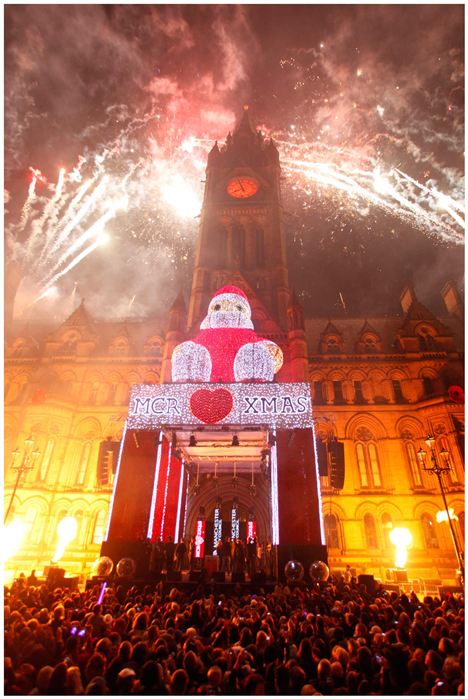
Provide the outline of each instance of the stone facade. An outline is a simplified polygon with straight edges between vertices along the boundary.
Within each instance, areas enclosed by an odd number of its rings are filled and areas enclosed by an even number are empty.
[[[16,570],[41,570],[49,564],[56,545],[58,521],[67,513],[78,520],[78,533],[61,562],[70,573],[87,574],[98,555],[107,520],[116,458],[115,443],[119,443],[127,411],[130,385],[170,380],[170,358],[175,345],[192,336],[205,311],[209,294],[226,283],[240,286],[250,298],[254,326],[261,335],[275,340],[283,349],[291,379],[310,381],[318,436],[326,444],[337,440],[344,444],[344,483],[341,489],[331,488],[329,475],[321,478],[322,506],[331,568],[343,569],[348,562],[359,573],[369,573],[385,580],[394,564],[394,548],[388,536],[393,526],[407,527],[414,537],[408,563],[408,578],[454,582],[457,564],[447,522],[436,523],[436,515],[443,505],[436,477],[422,471],[416,455],[428,433],[435,435],[438,447],[449,450],[453,470],[443,477],[448,501],[458,518],[454,523],[460,546],[464,549],[464,413],[457,387],[463,386],[463,315],[459,296],[452,282],[443,287],[447,315],[438,318],[418,300],[412,287],[402,291],[400,316],[378,318],[303,318],[302,308],[289,287],[281,213],[278,154],[276,148],[253,131],[245,112],[239,126],[222,149],[216,145],[208,159],[207,182],[188,309],[179,294],[167,318],[117,321],[91,317],[83,302],[61,326],[52,331],[30,325],[8,327],[5,354],[5,510],[11,520],[18,515],[29,526],[22,548],[10,565]],[[219,183],[243,171],[260,187],[254,202],[230,200]]]

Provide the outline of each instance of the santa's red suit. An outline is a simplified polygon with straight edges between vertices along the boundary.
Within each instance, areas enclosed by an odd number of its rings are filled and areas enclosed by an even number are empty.
[[[243,381],[272,381],[275,373],[282,367],[282,351],[276,343],[258,336],[253,328],[250,305],[244,292],[235,286],[225,286],[218,290],[209,305],[208,313],[201,325],[201,329],[194,339],[180,344],[174,349],[172,357],[172,381],[192,381],[224,383]]]

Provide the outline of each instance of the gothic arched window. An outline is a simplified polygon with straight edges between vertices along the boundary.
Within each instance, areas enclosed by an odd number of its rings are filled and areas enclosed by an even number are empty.
[[[38,515],[37,510],[33,507],[29,507],[24,518],[24,522],[28,528],[28,537],[29,543],[37,544],[40,540],[40,526],[37,526],[36,521],[37,523]]]
[[[103,540],[105,533],[106,519],[107,511],[102,509],[97,512],[94,520],[91,541],[91,543],[96,544],[101,544]]]
[[[425,548],[430,549],[436,549],[440,547],[435,528],[434,520],[428,513],[424,513],[421,517],[421,522],[423,533]]]
[[[387,513],[383,513],[381,519],[383,535],[385,548],[391,548],[390,533],[393,527],[393,524],[391,515]]]
[[[86,442],[83,447],[81,453],[77,471],[76,476],[75,485],[83,485],[85,480],[89,459],[91,451],[91,442]]]
[[[47,442],[42,460],[40,464],[38,476],[39,476],[39,480],[44,481],[46,480],[52,457],[55,446],[55,440],[50,437]]]
[[[418,333],[419,349],[422,351],[430,351],[436,349],[436,344],[433,336],[431,332],[426,328],[422,328]]]
[[[339,522],[337,517],[333,514],[328,514],[324,516],[324,526],[326,541],[329,548],[334,549],[341,549],[340,541]]]
[[[364,516],[364,525],[367,548],[371,548],[374,549],[378,548],[378,542],[376,528],[375,520],[373,516],[369,513]]]
[[[362,443],[357,443],[356,448],[358,467],[362,487],[368,487],[369,483],[368,481],[366,459],[365,457],[364,446]]]
[[[412,485],[419,487],[423,486],[422,478],[421,469],[416,453],[415,446],[410,440],[405,443],[405,448],[407,460],[411,476]]]
[[[360,428],[356,435],[361,440],[356,443],[356,453],[359,473],[362,488],[378,488],[382,487],[382,483],[377,448],[374,442],[369,440],[373,439],[373,435],[365,428]]]

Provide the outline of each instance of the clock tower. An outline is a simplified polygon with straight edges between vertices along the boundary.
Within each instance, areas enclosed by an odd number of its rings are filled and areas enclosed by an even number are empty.
[[[282,209],[280,189],[280,167],[278,150],[271,139],[267,139],[252,127],[247,106],[232,135],[228,134],[225,145],[220,148],[216,142],[208,157],[205,191],[199,232],[188,317],[188,329],[193,329],[203,319],[211,294],[225,284],[234,284],[244,290],[250,298],[254,297],[253,310],[254,324],[262,331],[270,335],[286,333],[287,327],[287,312],[289,299],[288,276],[282,218]]]

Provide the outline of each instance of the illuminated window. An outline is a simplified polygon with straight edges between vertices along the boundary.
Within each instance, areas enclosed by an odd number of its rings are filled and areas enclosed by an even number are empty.
[[[53,452],[55,447],[55,440],[51,438],[47,442],[46,447],[44,451],[44,455],[39,468],[39,480],[45,481],[47,476],[52,457]]]
[[[75,485],[83,485],[84,483],[89,460],[91,449],[91,443],[87,442],[83,447],[78,467]]]
[[[421,487],[423,486],[421,471],[421,468],[419,464],[414,445],[412,442],[406,442],[405,447],[408,463],[410,470],[412,482],[414,486]]]
[[[96,515],[94,522],[93,530],[92,535],[92,543],[98,545],[102,543],[105,533],[106,519],[107,512],[104,510],[99,510]]]
[[[324,516],[324,526],[326,541],[328,547],[334,549],[341,549],[340,540],[339,525],[338,518],[333,514],[329,514]]]
[[[376,530],[376,526],[374,517],[370,514],[366,514],[364,517],[364,525],[366,541],[367,547],[374,549],[378,548],[378,543]]]
[[[359,473],[362,487],[366,488],[369,487],[381,487],[382,485],[378,455],[376,445],[372,442],[358,442],[356,445],[356,453]]]
[[[360,442],[356,446],[359,474],[360,474],[361,484],[363,487],[367,487],[368,485],[367,471],[365,455],[364,451],[364,447]]]
[[[385,548],[391,548],[390,533],[393,527],[392,517],[387,513],[383,513],[381,518],[383,535]]]
[[[27,511],[24,519],[25,523],[28,528],[28,537],[29,543],[37,543],[40,539],[40,528],[36,524],[37,518],[37,514],[36,508],[30,507]]]
[[[375,486],[379,487],[382,485],[381,480],[379,467],[376,447],[372,442],[368,446],[369,461],[372,480]]]
[[[433,518],[428,514],[424,513],[421,518],[421,525],[422,525],[425,548],[430,549],[436,549],[440,547],[436,532]]]

